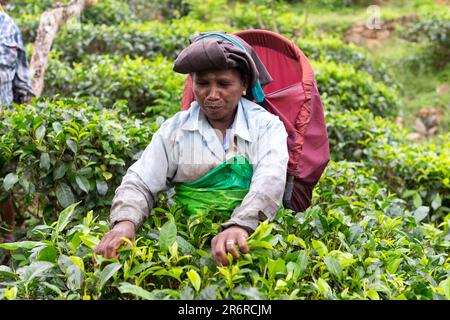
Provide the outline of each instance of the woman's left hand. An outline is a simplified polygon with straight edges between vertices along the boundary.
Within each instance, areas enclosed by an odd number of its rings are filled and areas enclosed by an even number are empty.
[[[211,246],[212,255],[216,265],[220,266],[224,266],[228,265],[228,260],[227,253],[230,252],[236,260],[240,258],[239,252],[235,246],[237,245],[242,253],[248,253],[249,249],[246,239],[247,239],[249,235],[247,230],[239,226],[231,226],[220,233],[212,239]]]

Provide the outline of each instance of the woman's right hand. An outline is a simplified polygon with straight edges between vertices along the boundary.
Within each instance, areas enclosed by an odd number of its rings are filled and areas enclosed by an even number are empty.
[[[118,258],[116,251],[124,241],[120,238],[125,237],[133,242],[135,238],[135,226],[133,222],[129,221],[121,221],[116,224],[113,229],[106,233],[99,244],[95,247],[94,252],[103,256],[106,258]]]

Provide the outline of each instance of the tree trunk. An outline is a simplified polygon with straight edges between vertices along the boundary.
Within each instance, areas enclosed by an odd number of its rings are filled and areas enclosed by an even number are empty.
[[[59,28],[66,23],[69,18],[74,17],[78,17],[84,9],[93,6],[97,3],[97,0],[74,0],[69,3],[61,5],[46,11],[42,14],[33,50],[33,53],[30,64],[30,71],[32,79],[32,84],[34,93],[36,96],[40,96],[44,88],[44,77],[48,62],[48,56],[50,52],[52,44]]]

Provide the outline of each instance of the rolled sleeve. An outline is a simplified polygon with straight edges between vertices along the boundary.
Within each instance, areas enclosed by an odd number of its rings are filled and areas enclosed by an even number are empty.
[[[169,171],[173,171],[167,150],[167,146],[160,129],[155,133],[151,142],[147,147],[138,161],[135,162],[128,170],[122,181],[121,185],[116,189],[116,193],[112,202],[110,220],[112,226],[118,222],[125,220],[132,221],[135,225],[136,229],[140,227],[148,217],[160,193],[170,188],[170,184],[168,178],[170,174]]]

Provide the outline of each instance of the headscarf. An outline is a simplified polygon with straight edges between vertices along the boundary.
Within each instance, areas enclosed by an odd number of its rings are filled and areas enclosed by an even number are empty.
[[[264,98],[264,94],[262,90],[262,86],[272,81],[272,78],[254,50],[249,44],[239,37],[235,35],[230,35],[223,32],[210,32],[206,33],[202,33],[190,39],[191,44],[180,52],[175,61],[173,71],[184,74],[198,72],[210,69],[221,69],[238,68],[244,71],[247,76],[248,84],[251,89],[247,97],[260,103]]]

